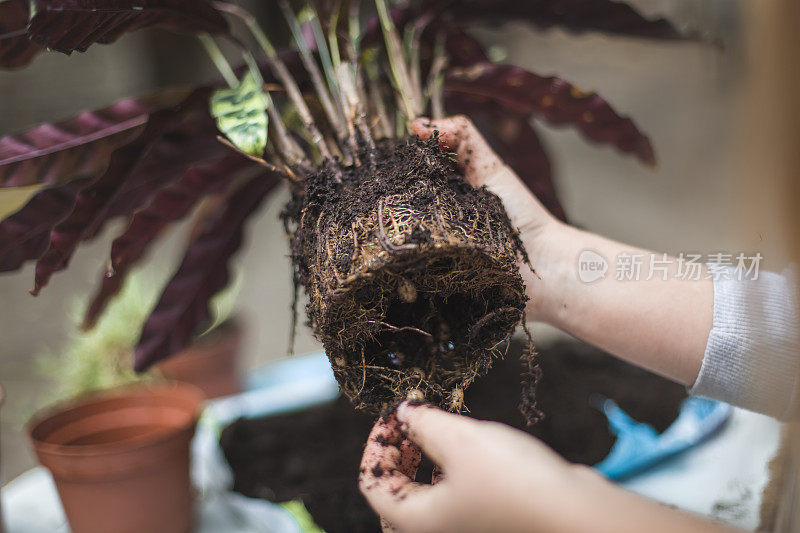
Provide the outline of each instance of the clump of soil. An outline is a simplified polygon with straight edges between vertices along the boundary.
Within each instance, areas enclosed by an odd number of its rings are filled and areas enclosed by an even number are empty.
[[[594,465],[607,455],[613,443],[605,417],[589,404],[594,394],[602,394],[615,400],[634,418],[651,424],[659,431],[665,430],[677,415],[680,403],[687,396],[684,387],[615,359],[582,343],[563,342],[541,351],[537,358],[543,370],[537,397],[545,418],[531,428],[517,409],[520,387],[520,360],[525,348],[523,343],[513,342],[505,359],[496,362],[492,371],[467,391],[465,403],[472,409],[471,416],[503,422],[537,436],[570,461]],[[250,496],[279,502],[301,498],[318,524],[328,532],[380,532],[379,521],[358,491],[357,478],[362,451],[373,422],[371,416],[353,410],[346,400],[340,399],[329,404],[282,416],[236,421],[223,431],[220,443],[234,472],[234,490]],[[431,480],[431,464],[424,460],[416,479],[423,482]]]
[[[317,337],[322,341],[341,389],[357,408],[366,408],[375,412],[417,390],[430,402],[457,413],[463,409],[463,393],[476,377],[485,375],[523,316],[526,298],[517,260],[528,259],[499,199],[486,190],[473,188],[459,173],[449,154],[441,150],[435,137],[425,141],[413,138],[380,142],[371,164],[343,168],[340,184],[331,170],[324,168],[296,188],[283,214],[291,241],[296,286],[304,287],[309,297],[307,315]],[[533,412],[533,396],[529,393],[524,404],[528,412]]]

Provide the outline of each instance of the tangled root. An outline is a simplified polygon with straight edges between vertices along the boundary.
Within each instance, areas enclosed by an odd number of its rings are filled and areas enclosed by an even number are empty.
[[[449,155],[439,148],[436,137],[424,142],[414,138],[379,143],[374,164],[343,168],[341,184],[325,168],[307,179],[304,187],[296,189],[283,217],[290,236],[295,283],[304,287],[309,297],[307,315],[316,335],[322,342],[342,390],[356,407],[374,411],[412,394],[454,412],[464,411],[463,392],[477,377],[486,373],[523,317],[526,298],[517,258],[527,259],[518,235],[512,227],[499,199],[488,191],[472,187],[461,177]]]

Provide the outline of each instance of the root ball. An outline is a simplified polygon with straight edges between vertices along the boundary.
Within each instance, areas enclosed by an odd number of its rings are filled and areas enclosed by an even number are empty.
[[[413,138],[379,143],[374,165],[343,168],[342,183],[337,183],[327,169],[307,178],[304,187],[295,189],[283,216],[290,234],[296,283],[304,287],[309,297],[307,315],[317,337],[322,341],[342,390],[356,407],[377,411],[382,405],[404,399],[411,392],[423,394],[426,400],[451,410],[463,409],[463,390],[489,370],[492,360],[523,318],[526,299],[517,261],[526,254],[498,198],[484,189],[473,188],[461,177],[449,155],[441,150],[435,138],[424,142]]]

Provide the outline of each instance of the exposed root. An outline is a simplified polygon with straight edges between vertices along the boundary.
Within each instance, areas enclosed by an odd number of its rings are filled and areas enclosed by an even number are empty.
[[[374,411],[414,394],[451,411],[464,412],[463,391],[478,377],[485,374],[524,315],[526,299],[517,260],[526,256],[498,198],[485,190],[472,188],[458,173],[449,155],[441,151],[436,138],[424,142],[416,139],[380,142],[374,155],[375,166],[353,166],[342,169],[342,183],[337,185],[326,168],[307,178],[304,188],[297,187],[283,215],[291,232],[296,284],[304,286],[309,296],[308,317],[317,337],[321,339],[343,392],[359,407]]]

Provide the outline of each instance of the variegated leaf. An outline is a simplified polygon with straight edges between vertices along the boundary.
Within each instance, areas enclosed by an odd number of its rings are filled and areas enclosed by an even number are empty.
[[[262,91],[260,84],[252,73],[247,72],[237,87],[217,89],[212,96],[210,103],[211,114],[215,117],[219,130],[240,150],[257,157],[261,157],[266,147],[268,122],[267,113],[267,102]]]

